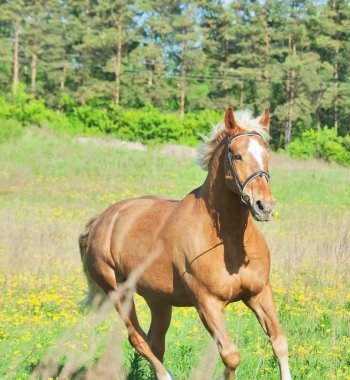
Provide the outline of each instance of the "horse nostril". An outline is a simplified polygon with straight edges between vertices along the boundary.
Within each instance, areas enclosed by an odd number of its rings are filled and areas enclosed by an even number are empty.
[[[260,211],[264,211],[265,209],[265,207],[263,201],[258,200],[256,203]]]

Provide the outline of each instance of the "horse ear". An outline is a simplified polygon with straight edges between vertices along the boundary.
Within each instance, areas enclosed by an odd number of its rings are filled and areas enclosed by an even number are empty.
[[[270,117],[270,113],[268,108],[266,108],[262,114],[259,120],[259,124],[263,127],[266,132],[269,133]]]
[[[231,107],[229,107],[226,112],[225,115],[224,119],[226,130],[230,135],[233,135],[237,133],[239,128],[239,127],[235,120],[233,111]]]

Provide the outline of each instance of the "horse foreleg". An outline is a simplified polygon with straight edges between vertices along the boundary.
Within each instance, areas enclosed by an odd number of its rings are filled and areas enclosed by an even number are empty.
[[[222,313],[223,311],[223,306],[221,303],[214,299],[207,298],[204,302],[198,304],[197,307],[200,317],[207,330],[212,336],[218,347],[221,358],[226,367],[225,372],[225,379],[230,380],[235,379],[235,371],[240,362],[240,357],[238,349],[232,341],[227,331]]]
[[[146,300],[148,304],[151,311],[151,323],[148,334],[148,338],[150,342],[151,346],[153,352],[160,361],[163,362],[163,360],[165,349],[165,339],[166,333],[169,327],[171,319],[172,307],[168,305],[156,302],[150,300]]]
[[[255,296],[248,298],[245,302],[249,308],[253,311],[264,330],[270,338],[274,353],[278,360],[280,369],[280,375],[282,380],[291,380],[291,376],[288,361],[288,346],[286,337],[283,332],[277,318],[276,308],[270,283],[268,283],[262,291]]]

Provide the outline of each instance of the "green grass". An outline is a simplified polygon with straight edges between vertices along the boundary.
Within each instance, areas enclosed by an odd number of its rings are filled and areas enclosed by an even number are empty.
[[[28,136],[0,147],[0,378],[17,379],[54,377],[67,371],[70,378],[83,378],[94,364],[109,358],[108,363],[121,363],[114,370],[117,378],[144,379],[154,377],[147,363],[136,355],[127,343],[124,328],[112,309],[96,320],[93,315],[80,314],[79,303],[86,289],[77,247],[77,237],[88,219],[115,201],[145,194],[162,194],[181,198],[204,181],[206,174],[195,165],[192,159],[165,156],[156,151],[142,152],[111,148],[95,144],[84,145],[53,136]],[[281,155],[275,155],[271,164],[272,188],[278,203],[278,218],[261,226],[270,245],[273,265],[272,280],[281,321],[289,341],[293,379],[350,378],[350,336],[349,246],[347,233],[350,223],[350,170],[317,162],[295,161]],[[223,373],[223,365],[194,309],[174,309],[172,323],[168,333],[165,363],[177,380],[193,377],[196,369],[198,378],[216,378]],[[225,315],[231,336],[239,346],[242,361],[238,371],[238,379],[278,379],[278,367],[269,343],[252,313],[238,302],[230,306]],[[147,330],[150,316],[144,302],[138,297],[137,305],[142,325]],[[113,349],[105,350],[109,343]]]

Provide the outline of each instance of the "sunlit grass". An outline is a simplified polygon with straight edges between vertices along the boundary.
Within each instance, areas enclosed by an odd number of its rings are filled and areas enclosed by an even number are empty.
[[[69,358],[80,358],[79,366],[71,377],[79,378],[97,361],[116,326],[123,340],[123,366],[118,376],[123,379],[132,365],[134,377],[145,378],[153,376],[147,364],[135,357],[127,342],[125,330],[112,309],[102,320],[94,323],[90,315],[82,314],[79,309],[86,287],[81,268],[76,238],[87,220],[110,204],[119,200],[144,194],[163,194],[180,198],[203,181],[206,175],[196,167],[191,159],[167,157],[154,150],[148,153],[113,149],[96,145],[80,145],[53,137],[28,137],[0,148],[0,378],[28,379],[42,364],[53,349],[60,366],[52,376],[56,376]],[[261,225],[271,248],[273,260],[272,279],[280,319],[289,340],[291,366],[294,379],[350,378],[350,302],[347,230],[350,223],[350,173],[345,169],[318,163],[306,164],[276,156],[272,171],[274,193],[279,203],[277,218],[267,224]],[[227,307],[225,315],[231,336],[239,347],[242,359],[237,379],[278,379],[278,367],[267,339],[252,313],[240,302]],[[188,379],[196,366],[202,366],[213,345],[193,308],[175,308],[168,335],[165,363],[177,379]],[[149,312],[142,299],[137,297],[137,305],[141,323],[146,330],[149,323]],[[217,378],[223,372],[223,366],[215,353],[214,373],[206,378]]]

